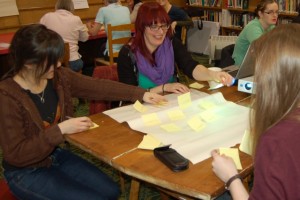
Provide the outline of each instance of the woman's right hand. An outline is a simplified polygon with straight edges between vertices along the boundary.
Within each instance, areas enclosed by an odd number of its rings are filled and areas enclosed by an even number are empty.
[[[78,117],[76,118],[72,118],[64,121],[58,124],[59,127],[63,135],[64,134],[71,134],[81,132],[87,130],[94,125],[90,118],[86,117]]]

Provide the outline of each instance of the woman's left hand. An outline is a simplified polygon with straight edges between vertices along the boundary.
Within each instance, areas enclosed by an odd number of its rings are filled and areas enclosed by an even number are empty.
[[[226,72],[220,71],[222,72],[212,71],[213,73],[212,72],[213,80],[215,80],[221,82],[222,84],[228,86],[232,86],[234,81],[234,79],[231,75]]]
[[[220,155],[217,150],[213,150],[211,153],[213,159],[212,164],[212,169],[217,176],[224,182],[226,183],[229,179],[230,178],[238,173],[234,162],[232,158],[224,155]]]

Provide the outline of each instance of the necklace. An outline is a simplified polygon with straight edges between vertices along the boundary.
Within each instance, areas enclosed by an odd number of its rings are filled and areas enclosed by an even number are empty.
[[[44,89],[41,95],[40,94],[36,94],[40,99],[41,103],[45,104],[44,103],[45,101],[44,97],[44,93],[45,91]]]

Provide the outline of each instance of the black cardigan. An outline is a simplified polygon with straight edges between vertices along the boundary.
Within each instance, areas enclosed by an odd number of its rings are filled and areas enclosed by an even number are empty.
[[[118,68],[118,75],[119,81],[127,84],[134,85],[138,85],[137,79],[136,74],[137,76],[137,72],[134,65],[137,64],[131,59],[130,54],[130,46],[129,48],[128,45],[122,47],[119,53],[117,64]],[[191,54],[187,51],[186,47],[182,45],[181,41],[175,37],[172,39],[172,43],[174,52],[175,62],[185,75],[186,75],[190,78],[193,79],[193,78],[192,74],[194,69],[198,64],[195,60],[192,59]],[[176,69],[174,65],[174,74],[176,74]]]

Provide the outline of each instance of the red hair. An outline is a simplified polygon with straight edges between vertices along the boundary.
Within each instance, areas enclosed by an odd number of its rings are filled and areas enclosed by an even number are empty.
[[[142,55],[151,63],[154,64],[155,62],[153,57],[146,46],[144,38],[145,28],[154,24],[160,23],[163,24],[171,24],[171,21],[167,13],[164,9],[159,3],[155,2],[144,2],[140,7],[138,11],[136,20],[135,25],[135,37],[132,43],[132,49],[135,53],[138,49]],[[166,33],[166,37],[171,38],[173,34],[172,32],[172,28],[170,27]]]

